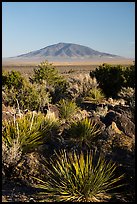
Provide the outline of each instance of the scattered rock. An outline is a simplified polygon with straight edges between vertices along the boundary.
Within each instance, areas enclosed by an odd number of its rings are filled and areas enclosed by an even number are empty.
[[[46,115],[48,111],[52,112],[53,114],[53,111],[55,115],[58,119],[59,115],[59,111],[56,105],[48,104],[50,105],[45,106],[42,111],[42,113],[43,111]]]
[[[117,114],[120,114],[115,112],[115,111],[110,110],[106,115],[103,120],[103,122],[106,126],[107,127],[111,125],[112,123],[113,120],[114,122],[114,118],[115,118]]]
[[[104,154],[108,160],[112,160],[117,163],[117,165],[121,168],[123,173],[125,173],[128,180],[128,185],[129,191],[132,189],[130,194],[134,195],[135,166],[135,125],[130,107],[125,105],[123,101],[115,103],[114,99],[110,99],[108,103],[101,104],[97,104],[85,101],[81,105],[82,111],[79,111],[75,117],[76,121],[79,117],[79,120],[83,118],[87,117],[94,121],[99,127],[101,131],[101,133],[97,139],[93,144],[93,148],[97,149],[98,152]],[[25,158],[22,167],[21,172],[23,177],[24,175],[24,180],[28,180],[28,183],[34,182],[30,179],[30,175],[37,176],[41,172],[45,173],[43,169],[42,163],[38,162],[40,161],[39,157],[44,151],[46,156],[48,157],[53,154],[54,149],[58,150],[62,148],[72,149],[77,147],[69,139],[65,139],[61,141],[57,138],[49,138],[51,139],[37,149],[40,154],[36,153],[32,153],[27,155],[26,160]],[[19,202],[17,201],[25,202],[36,202],[35,197],[33,198],[32,193],[28,196],[24,195],[20,195],[16,192],[14,192],[14,199],[12,199],[11,193],[13,188],[14,187],[10,186],[10,191],[8,194],[9,198],[5,196],[5,192],[3,190],[2,202]],[[7,119],[13,118],[13,115],[11,113],[14,111],[9,107],[3,106],[2,118]],[[55,114],[58,119],[59,113],[58,108],[54,105],[50,104],[50,106],[45,109],[45,115],[49,111]],[[66,135],[64,130],[68,128],[68,125],[65,121],[60,127],[60,133]],[[4,181],[2,185],[7,185]],[[119,199],[122,200],[122,198]]]
[[[124,134],[132,138],[133,137],[135,136],[135,124],[127,117],[125,116],[127,115],[121,114],[116,114],[113,120],[114,120],[115,124],[116,123],[118,128],[122,131],[123,131]]]

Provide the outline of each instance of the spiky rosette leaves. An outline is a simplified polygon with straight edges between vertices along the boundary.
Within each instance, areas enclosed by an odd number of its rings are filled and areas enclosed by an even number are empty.
[[[80,144],[85,144],[89,146],[90,146],[90,145],[95,138],[97,138],[97,137],[101,132],[101,131],[97,124],[89,119],[87,118],[85,118],[79,121],[74,121],[71,125],[67,132],[67,134],[70,139],[71,140]]]
[[[34,178],[40,183],[35,185],[35,187],[39,188],[43,191],[39,195],[44,195],[52,198],[58,201],[71,201],[78,202],[85,201],[94,202],[99,202],[105,199],[109,199],[111,197],[110,194],[107,194],[109,191],[120,186],[119,182],[123,176],[116,177],[115,174],[116,165],[110,161],[111,162],[106,162],[102,155],[101,155],[95,163],[94,159],[94,155],[90,151],[85,154],[82,152],[78,154],[74,151],[73,153],[69,153],[63,150],[58,153],[59,154],[55,153],[56,157],[54,159],[50,159],[49,161],[45,160],[45,166],[47,173],[45,176],[45,180],[40,180],[42,179]]]

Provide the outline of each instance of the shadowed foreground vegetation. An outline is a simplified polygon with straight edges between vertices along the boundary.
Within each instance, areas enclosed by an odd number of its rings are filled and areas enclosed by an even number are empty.
[[[79,73],[72,67],[61,75],[62,71],[46,61],[30,70],[24,68],[8,70],[3,68],[2,77],[2,175],[3,201],[12,202],[37,202],[44,201],[59,202],[64,201],[81,202],[131,202],[135,201],[135,162],[134,164],[135,149],[135,65],[112,65],[104,64],[93,68],[89,66],[83,73]]]

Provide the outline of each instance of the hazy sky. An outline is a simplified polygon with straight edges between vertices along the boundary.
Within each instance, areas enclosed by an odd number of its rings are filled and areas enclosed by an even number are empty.
[[[102,52],[106,52],[126,57],[135,57],[135,2],[2,2],[2,57],[8,57],[15,56],[32,51],[40,49],[47,46],[61,42],[80,44]]]

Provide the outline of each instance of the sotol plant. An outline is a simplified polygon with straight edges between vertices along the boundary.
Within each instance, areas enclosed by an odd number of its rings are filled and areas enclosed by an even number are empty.
[[[68,136],[69,136],[70,140],[74,141],[81,145],[84,144],[88,145],[89,147],[91,143],[100,133],[100,130],[98,126],[93,122],[89,119],[87,118],[85,118],[79,121],[73,122],[67,132]]]
[[[86,153],[86,156],[82,151],[79,155],[75,152],[69,153],[62,149],[59,154],[55,153],[56,157],[55,159],[50,159],[49,161],[45,160],[45,166],[47,173],[44,180],[34,177],[40,183],[34,186],[42,190],[40,195],[45,195],[45,197],[51,198],[55,201],[59,201],[88,202],[96,202],[105,201],[111,198],[111,194],[109,194],[110,190],[111,190],[120,186],[118,182],[122,179],[123,175],[118,177],[115,176],[116,165],[110,161],[111,162],[106,162],[102,155],[99,157],[96,164],[94,160],[94,155],[92,155],[91,151]]]
[[[105,98],[105,97],[100,88],[94,87],[95,88],[91,88],[87,94],[87,97],[86,95],[85,100],[88,100],[96,103],[99,102]]]
[[[78,108],[75,102],[67,100],[62,99],[62,100],[59,101],[58,105],[60,116],[62,119],[69,120],[73,119],[73,117],[76,113],[78,109]]]
[[[53,130],[57,130],[58,126],[58,121],[54,119],[53,121],[50,116],[46,117],[40,113],[38,114],[34,112],[33,113],[29,113],[25,115],[21,118],[13,118],[15,119],[10,121],[4,120],[3,123],[2,141],[3,145],[3,164],[5,168],[5,169],[12,168],[12,171],[22,159],[23,157],[26,153],[34,151],[37,147],[45,142],[51,135]]]
[[[5,140],[8,145],[11,146],[11,144],[12,140],[18,138],[20,144],[23,152],[25,153],[32,150],[31,149],[35,150],[34,149],[40,144],[43,143],[43,139],[50,135],[52,130],[53,129],[57,128],[58,124],[58,121],[56,120],[52,121],[50,118],[44,117],[44,115],[40,113],[37,113],[33,112],[25,115],[21,118],[16,118],[15,120],[11,121],[3,121],[4,130],[3,131],[3,140]]]

